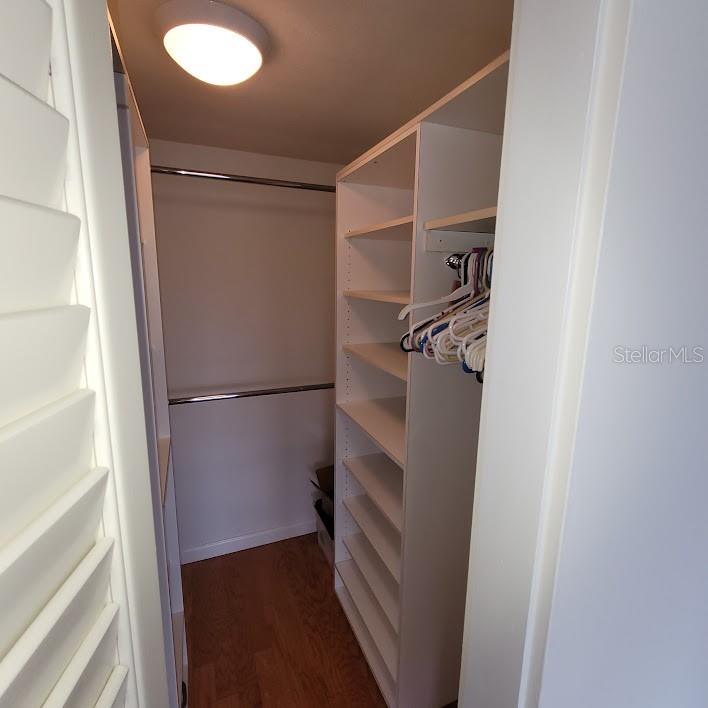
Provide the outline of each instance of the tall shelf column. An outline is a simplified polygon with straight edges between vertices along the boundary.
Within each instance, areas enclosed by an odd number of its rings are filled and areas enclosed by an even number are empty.
[[[403,304],[436,299],[454,290],[455,273],[443,263],[447,243],[467,251],[481,237],[474,230],[478,225],[486,245],[493,244],[508,62],[506,54],[339,173],[337,184],[337,341],[335,515],[335,589],[388,706],[437,708],[457,698],[482,386],[458,366],[440,366],[417,353],[405,354],[398,343],[410,324],[434,312],[436,307],[415,311],[403,322],[397,316]]]

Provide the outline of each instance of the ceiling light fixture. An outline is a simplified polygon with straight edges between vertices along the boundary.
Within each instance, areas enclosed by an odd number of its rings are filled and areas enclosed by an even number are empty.
[[[157,22],[165,49],[173,60],[188,73],[207,83],[224,86],[238,84],[253,76],[261,67],[267,44],[267,34],[260,24],[238,9],[214,0],[171,0],[157,9]]]

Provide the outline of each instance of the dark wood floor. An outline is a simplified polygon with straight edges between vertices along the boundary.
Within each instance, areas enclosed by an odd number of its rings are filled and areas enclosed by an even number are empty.
[[[385,705],[332,588],[332,575],[313,534],[184,566],[183,577],[189,664],[189,708],[385,708]]]

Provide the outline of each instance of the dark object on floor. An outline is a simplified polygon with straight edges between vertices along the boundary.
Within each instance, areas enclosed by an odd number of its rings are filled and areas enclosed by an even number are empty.
[[[317,479],[317,483],[312,481],[313,485],[327,497],[332,501],[334,498],[334,466],[330,465],[316,470],[315,474]]]
[[[316,511],[326,529],[330,539],[334,540],[334,466],[330,465],[316,470],[315,475],[317,481],[311,480],[312,484],[322,494],[319,498],[315,500],[314,505]]]
[[[315,501],[314,506],[327,531],[330,538],[334,540],[334,521],[331,504],[327,505],[327,499],[320,498]]]
[[[189,663],[189,708],[254,708],[258,706],[286,706],[290,708],[387,708],[334,593],[332,574],[313,534],[184,566],[183,575]]]

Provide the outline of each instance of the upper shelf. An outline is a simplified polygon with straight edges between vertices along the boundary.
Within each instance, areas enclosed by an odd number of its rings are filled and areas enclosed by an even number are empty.
[[[406,159],[400,161],[401,170],[380,170],[380,163],[388,153],[394,154],[397,147],[416,134],[417,126],[424,121],[468,129],[498,134],[503,132],[510,51],[506,51],[475,74],[389,136],[341,170],[337,176],[337,181],[348,181],[375,185],[404,186],[412,190],[414,175],[415,153],[415,138],[412,142],[413,154],[410,158],[410,148]],[[395,174],[398,178],[395,184],[390,177]]]
[[[414,217],[411,215],[395,219],[390,220],[360,228],[351,230],[345,233],[344,237],[348,239],[357,238],[363,238],[379,240],[400,241],[407,241],[412,242],[412,226]]]
[[[413,125],[406,131],[400,131],[395,139],[386,141],[367,153],[367,159],[358,161],[346,168],[337,175],[339,181],[384,187],[413,190],[415,179],[415,170],[417,139],[417,131]]]
[[[470,211],[455,215],[429,220],[425,222],[424,227],[427,231],[434,230],[466,232],[489,233],[493,234],[495,231],[496,224],[497,206]]]
[[[406,291],[390,291],[368,290],[344,290],[344,297],[368,300],[379,302],[390,303],[405,305],[409,304],[410,300],[410,292]]]
[[[500,135],[503,133],[508,79],[509,52],[506,52],[430,107],[420,119],[425,121],[449,126],[492,133]]]

